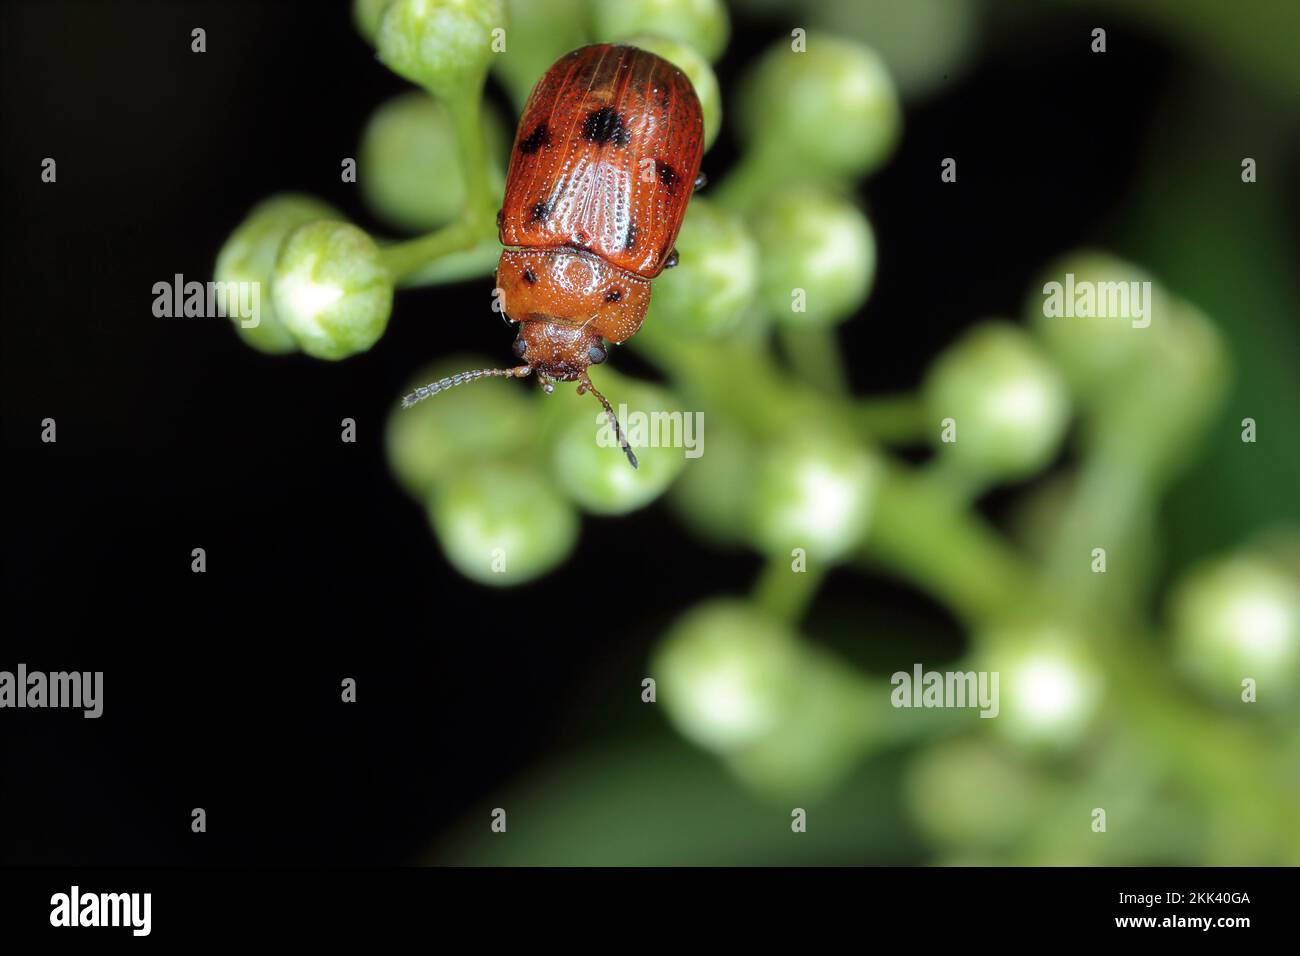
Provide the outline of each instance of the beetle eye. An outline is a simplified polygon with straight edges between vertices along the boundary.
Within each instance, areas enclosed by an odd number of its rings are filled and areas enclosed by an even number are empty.
[[[512,348],[514,353],[517,358],[522,359],[525,357],[526,345],[522,337],[517,337],[514,342]]]
[[[588,350],[588,356],[591,364],[601,364],[607,359],[607,353],[604,347],[600,345],[591,345]]]

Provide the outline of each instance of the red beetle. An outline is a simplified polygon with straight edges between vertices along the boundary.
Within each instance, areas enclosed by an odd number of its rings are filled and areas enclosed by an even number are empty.
[[[633,467],[638,464],[607,400],[591,385],[587,366],[606,361],[609,343],[623,343],[640,328],[650,297],[650,280],[677,262],[674,244],[697,180],[703,149],[703,123],[700,103],[687,76],[662,58],[634,47],[602,44],[579,48],[555,63],[534,88],[523,112],[514,144],[498,226],[503,247],[496,278],[508,318],[520,324],[513,352],[524,364],[512,368],[469,371],[423,386],[403,399],[406,406],[446,389],[485,376],[523,377],[534,371],[549,392],[553,381],[577,381],[579,394],[588,390],[601,402]]]

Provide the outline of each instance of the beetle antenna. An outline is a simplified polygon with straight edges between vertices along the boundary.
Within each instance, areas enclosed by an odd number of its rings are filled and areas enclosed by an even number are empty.
[[[579,381],[578,394],[589,391],[595,396],[602,405],[614,430],[620,445],[634,470],[638,468],[638,460],[631,448],[624,434],[618,419],[605,396],[597,390],[590,380],[588,376],[584,374]]]
[[[407,408],[422,400],[454,387],[484,377],[510,377],[521,378],[527,376],[532,370],[531,366],[525,365],[520,367],[501,369],[484,369],[462,372],[422,386],[402,398],[402,407]]]

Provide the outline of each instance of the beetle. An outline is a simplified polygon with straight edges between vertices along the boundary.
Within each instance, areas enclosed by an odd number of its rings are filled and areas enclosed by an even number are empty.
[[[446,389],[487,376],[522,378],[534,372],[548,393],[556,381],[578,381],[578,393],[590,392],[601,403],[633,468],[638,464],[608,401],[590,382],[588,367],[606,361],[611,345],[627,341],[641,326],[649,301],[652,279],[678,262],[674,245],[692,192],[702,186],[703,120],[699,101],[686,74],[660,57],[632,46],[600,44],[580,48],[562,57],[539,80],[525,105],[513,146],[502,207],[497,222],[502,251],[495,278],[509,320],[519,325],[513,353],[523,364],[511,368],[470,370],[420,388],[402,399],[405,407]]]

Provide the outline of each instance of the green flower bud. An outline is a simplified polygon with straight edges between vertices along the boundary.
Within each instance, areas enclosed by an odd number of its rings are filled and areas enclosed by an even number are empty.
[[[704,124],[704,146],[706,151],[711,147],[720,129],[722,120],[722,102],[719,85],[715,74],[708,61],[691,45],[682,41],[654,35],[638,35],[627,40],[629,44],[661,57],[680,69],[689,79],[701,104]]]
[[[427,232],[458,219],[465,207],[466,193],[454,131],[445,107],[424,92],[411,91],[391,99],[376,110],[363,132],[359,160],[359,182],[368,205],[383,219],[409,232]],[[483,125],[491,159],[491,182],[497,195],[504,191],[503,159],[509,152],[509,135],[493,108],[485,101],[483,105]]]
[[[1069,421],[1068,393],[1063,379],[1019,328],[1002,322],[986,322],[970,330],[939,357],[925,379],[923,392],[936,446],[966,472],[981,477],[1014,479],[1030,476],[1046,466],[1058,451]],[[940,422],[950,418],[956,426],[951,432],[940,429]]]
[[[1011,505],[1007,520],[1007,529],[1011,537],[1035,559],[1046,559],[1060,539],[1072,504],[1076,499],[1078,482],[1074,473],[1057,473],[1043,478],[1024,490]]]
[[[726,545],[740,545],[748,540],[750,518],[753,512],[751,480],[754,468],[755,452],[739,431],[713,418],[708,418],[708,453],[689,464],[671,490],[671,501],[674,508],[692,529],[714,541]]]
[[[1068,748],[1081,740],[1097,711],[1103,686],[1100,672],[1088,657],[1079,638],[1050,624],[1008,625],[981,636],[982,668],[999,674],[999,714],[991,722],[996,730],[1011,740],[1031,748]]]
[[[322,219],[296,228],[286,239],[278,255],[272,285],[272,296],[277,314],[304,352],[316,358],[337,360],[368,350],[383,334],[392,308],[393,282],[380,257],[379,249],[367,233],[348,223]]]
[[[486,382],[450,390],[407,408],[395,407],[387,419],[386,449],[389,466],[406,491],[423,501],[436,484],[457,474],[469,464],[532,454],[538,426],[537,406],[519,386],[501,382]],[[411,378],[403,393],[466,370],[493,366],[492,360],[474,356],[445,358]]]
[[[257,283],[260,289],[258,323],[245,327],[241,319],[233,318],[236,330],[246,343],[263,352],[279,354],[295,351],[298,344],[277,316],[270,292],[272,276],[278,251],[286,236],[297,226],[317,219],[338,217],[339,213],[326,203],[309,196],[285,194],[270,198],[257,205],[232,233],[220,251],[215,268],[215,281]]]
[[[353,7],[353,22],[359,33],[373,46],[376,42],[382,18],[392,0],[354,0]]]
[[[901,134],[901,109],[890,77],[880,58],[865,45],[815,32],[806,37],[807,52],[796,52],[788,40],[782,40],[763,55],[742,86],[738,111],[739,125],[746,141],[769,163],[779,164],[788,174],[805,178],[858,177],[878,169],[891,154]]]
[[[737,601],[716,601],[697,606],[676,622],[661,644],[652,664],[660,698],[678,731],[703,748],[723,754],[732,753],[765,739],[791,718],[800,699],[801,652],[795,637],[767,616]]]
[[[651,666],[670,719],[681,733],[699,746],[718,753],[749,786],[773,797],[801,794],[811,798],[825,793],[851,769],[869,743],[875,728],[860,677],[842,662],[803,643],[768,615],[735,600],[718,600],[698,606],[679,619],[661,645]]]
[[[879,464],[874,457],[855,444],[810,430],[790,435],[764,449],[755,479],[753,536],[758,546],[769,554],[789,555],[794,548],[802,548],[811,560],[824,564],[840,559],[860,542],[867,530],[879,477]]]
[[[538,79],[563,55],[586,44],[588,40],[585,5],[584,0],[505,0],[509,29],[505,51],[493,57],[491,66],[493,73],[509,91],[513,102],[520,111]]]
[[[1176,297],[1140,269],[1106,254],[1084,251],[1059,259],[1029,293],[1027,312],[1050,354],[1064,373],[1091,422],[1083,433],[1084,453],[1101,453],[1140,468],[1146,482],[1163,482],[1194,457],[1198,437],[1217,415],[1226,390],[1229,371],[1227,351],[1214,325],[1194,307]]]
[[[429,508],[431,524],[449,561],[465,576],[482,584],[507,587],[538,578],[561,564],[571,552],[576,541],[579,524],[576,512],[541,474],[524,468],[485,464],[466,468],[435,488]]]
[[[445,100],[476,94],[483,82],[492,56],[493,30],[506,27],[503,0],[394,0],[382,16],[377,43],[379,59],[397,74]]]
[[[1164,322],[1133,331],[1149,333],[1144,360],[1129,370],[1125,376],[1089,397],[1095,421],[1085,439],[1085,450],[1102,449],[1102,453],[1143,472],[1148,482],[1163,483],[1198,457],[1198,440],[1214,422],[1225,397],[1229,375],[1227,351],[1218,330],[1204,314],[1181,300],[1172,300],[1164,310]]]
[[[725,4],[720,0],[592,0],[593,37],[598,42],[627,42],[640,34],[653,34],[689,44],[710,62],[716,61],[725,49],[729,33],[729,19]]]
[[[697,197],[689,205],[676,245],[681,259],[678,267],[663,273],[656,281],[650,303],[647,320],[688,334],[714,336],[726,335],[754,313],[760,273],[759,248],[741,217],[706,199]]]
[[[1066,255],[1052,264],[1029,292],[1025,313],[1072,386],[1084,397],[1107,391],[1115,381],[1132,376],[1150,362],[1153,328],[1166,323],[1170,298],[1167,291],[1139,268],[1105,253],[1086,250]],[[1135,289],[1141,294],[1140,300],[1132,294]]]
[[[729,765],[750,787],[773,798],[800,796],[813,799],[827,793],[852,770],[867,750],[876,742],[872,739],[877,725],[857,673],[842,662],[807,645],[802,645],[797,674],[798,703],[768,735],[726,758]]]
[[[1268,532],[1262,536],[1256,548],[1261,558],[1272,563],[1280,573],[1287,574],[1300,582],[1300,525],[1284,525]]]
[[[1175,590],[1170,605],[1176,655],[1180,668],[1205,691],[1221,703],[1241,703],[1245,678],[1255,680],[1258,703],[1265,706],[1294,701],[1300,696],[1300,580],[1263,556],[1244,554],[1216,560],[1192,572]]]
[[[908,99],[930,95],[959,77],[978,51],[982,7],[979,0],[908,0],[904,3],[868,2],[861,0],[820,0],[807,8],[816,29],[835,35],[857,39],[869,44],[880,54],[903,96]]]
[[[930,838],[950,848],[996,850],[1014,846],[1033,824],[1041,811],[1045,788],[1042,780],[1028,767],[988,743],[973,739],[942,742],[921,751],[905,776],[905,792],[913,814]]]
[[[687,455],[703,451],[702,416],[682,410],[675,398],[664,389],[619,376],[610,381],[609,371],[602,373],[600,388],[609,398],[639,462],[636,470],[630,466],[602,407],[588,395],[577,396],[576,389],[562,388],[544,399],[547,417],[559,427],[550,430],[552,471],[560,488],[585,511],[605,515],[624,514],[645,506],[663,493],[683,469]]]
[[[868,220],[853,204],[811,187],[781,191],[766,201],[753,218],[753,229],[761,251],[760,298],[776,322],[789,326],[829,326],[850,316],[864,303],[874,279],[876,263],[875,240]]]

